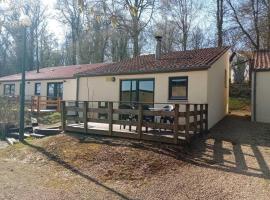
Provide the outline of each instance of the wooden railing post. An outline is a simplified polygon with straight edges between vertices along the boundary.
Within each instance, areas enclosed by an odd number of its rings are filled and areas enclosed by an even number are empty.
[[[36,105],[37,109],[37,113],[41,112],[40,111],[40,96],[37,96],[37,107]]]
[[[61,116],[62,130],[65,131],[66,129],[66,108],[65,101],[62,101],[61,104]]]
[[[108,116],[109,130],[109,135],[113,135],[113,102],[108,102]]]
[[[57,112],[61,111],[60,110],[60,106],[61,98],[59,96],[57,99]]]
[[[178,142],[178,138],[179,122],[179,104],[175,104],[174,111],[174,141],[176,145]]]
[[[86,101],[84,101],[83,108],[83,114],[84,128],[84,132],[87,133],[88,131],[88,102]]]
[[[137,129],[139,136],[140,140],[142,137],[142,129],[143,117],[143,113],[142,104],[139,104],[138,111],[138,120]]]
[[[200,133],[203,133],[203,104],[200,104]]]
[[[185,119],[185,137],[187,142],[189,142],[190,138],[189,132],[190,130],[190,104],[186,104],[186,108]]]
[[[195,127],[194,132],[196,135],[197,131],[198,126],[197,128],[198,125],[197,123],[198,119],[198,115],[197,117],[198,113],[197,110],[198,110],[197,106],[199,105],[195,104],[194,105],[194,129]]]
[[[35,111],[34,110],[34,96],[31,96],[31,112]]]
[[[207,134],[209,130],[208,129],[208,104],[205,104],[205,131]]]

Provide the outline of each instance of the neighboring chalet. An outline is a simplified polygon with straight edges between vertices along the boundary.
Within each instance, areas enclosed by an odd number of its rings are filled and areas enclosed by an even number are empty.
[[[270,100],[270,51],[262,50],[253,53],[252,64],[253,71],[252,72],[252,120],[254,121],[261,122],[270,123],[270,104],[269,106]]]
[[[33,96],[42,96],[47,97],[52,99],[59,98],[65,100],[76,100],[77,92],[77,81],[75,77],[74,79],[74,74],[79,73],[85,71],[92,70],[96,68],[105,65],[103,64],[85,64],[83,65],[64,66],[41,68],[38,73],[36,70],[26,72],[26,88],[25,93],[28,100]],[[15,74],[7,76],[0,77],[0,96],[19,96],[20,92],[20,88],[21,74]]]
[[[188,103],[193,104],[208,104],[208,128],[212,127],[225,116],[228,112],[229,78],[229,62],[230,52],[229,47],[223,47],[219,48],[210,48],[186,51],[181,51],[162,54],[158,48],[156,54],[139,56],[132,59],[128,59],[117,63],[108,64],[104,66],[96,68],[77,74],[79,79],[78,86],[78,101],[108,101],[123,102],[132,104],[135,102],[140,102],[152,104],[163,103],[170,104],[179,103],[184,104]]]

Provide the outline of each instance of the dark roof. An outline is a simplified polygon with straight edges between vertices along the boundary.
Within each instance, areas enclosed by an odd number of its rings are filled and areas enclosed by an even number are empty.
[[[62,79],[66,79],[73,78],[75,74],[86,71],[95,69],[102,66],[107,65],[104,63],[98,63],[96,64],[89,64],[77,65],[65,66],[53,67],[41,68],[39,73],[36,72],[36,70],[26,72],[26,80],[45,80]],[[21,80],[21,73],[17,74],[15,74],[7,76],[1,77],[0,78],[0,82],[7,81],[16,81]]]
[[[195,50],[181,51],[174,52],[163,54],[160,59],[156,60],[154,54],[138,56],[134,58],[124,60],[120,62],[108,64],[104,66],[94,69],[89,70],[82,73],[76,74],[79,76],[91,76],[114,75],[131,74],[148,73],[152,73],[173,72],[177,71],[200,70],[204,70],[210,68],[212,64],[220,58],[230,47],[221,47],[219,48],[208,48]]]
[[[270,51],[266,50],[261,50],[259,51],[253,52],[253,66],[255,70],[270,70]]]

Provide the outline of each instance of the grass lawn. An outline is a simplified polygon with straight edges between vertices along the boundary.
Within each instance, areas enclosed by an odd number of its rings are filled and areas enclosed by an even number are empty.
[[[229,102],[229,109],[232,110],[250,110],[250,106],[251,102],[250,99],[244,98],[240,98],[230,97]]]

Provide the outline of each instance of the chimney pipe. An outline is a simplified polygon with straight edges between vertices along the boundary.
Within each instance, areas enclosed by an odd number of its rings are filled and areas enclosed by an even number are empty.
[[[157,42],[156,45],[156,52],[155,57],[156,59],[160,59],[161,57],[161,46],[162,36],[160,35],[156,35],[155,38]]]

